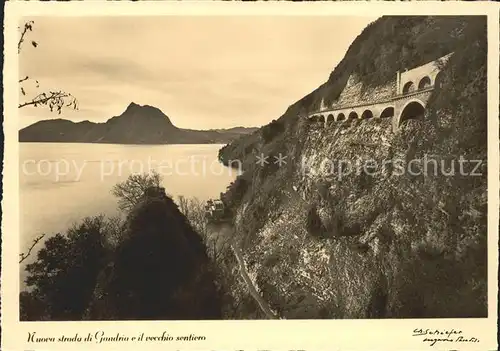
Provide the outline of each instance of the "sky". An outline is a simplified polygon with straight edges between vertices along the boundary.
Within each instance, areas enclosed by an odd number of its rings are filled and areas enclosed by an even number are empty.
[[[70,92],[79,101],[79,110],[64,109],[60,116],[46,108],[23,107],[20,111],[20,129],[42,119],[63,118],[78,121],[104,122],[110,118],[121,114],[131,102],[159,107],[177,127],[197,129],[226,128],[237,126],[261,126],[281,116],[290,105],[325,82],[331,72],[343,57],[350,44],[375,17],[291,16],[190,16],[123,17],[34,17],[33,31],[28,34],[19,58],[19,78],[27,75],[39,81],[39,88],[32,82],[25,83],[26,97],[21,96],[21,102],[43,91],[58,89]],[[39,44],[36,48],[28,44],[33,39]]]

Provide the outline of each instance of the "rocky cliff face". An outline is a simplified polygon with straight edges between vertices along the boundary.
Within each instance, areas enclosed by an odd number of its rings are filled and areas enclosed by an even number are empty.
[[[301,118],[301,112],[315,109],[335,87],[335,77],[342,79],[344,73],[335,69],[328,83],[292,106],[277,122],[285,126],[271,141],[263,139],[258,132],[222,149],[219,157],[224,161],[239,159],[244,161],[245,173],[235,182],[226,195],[236,207],[234,219],[238,240],[243,249],[250,273],[264,298],[283,318],[348,318],[485,317],[487,312],[486,255],[487,232],[486,135],[486,34],[484,20],[456,18],[454,33],[459,33],[457,43],[443,38],[443,43],[427,43],[425,38],[434,38],[436,19],[423,17],[413,20],[413,32],[404,40],[382,35],[389,28],[404,28],[405,19],[385,18],[369,27],[351,46],[346,56],[359,72],[360,82],[339,91],[337,97],[383,94],[390,86],[390,78],[373,81],[367,67],[360,68],[360,62],[376,61],[399,49],[402,55],[415,55],[414,65],[428,61],[429,49],[421,56],[414,46],[410,52],[405,43],[418,43],[429,48],[439,44],[433,59],[442,56],[441,47],[447,47],[456,53],[444,69],[443,89],[434,92],[427,106],[424,121],[408,120],[397,133],[392,132],[389,118],[335,123],[326,128]],[[255,155],[262,153],[271,156],[287,155],[286,164],[255,165]],[[395,73],[401,64],[395,56],[385,64]],[[460,157],[469,161],[462,172],[457,169]],[[371,46],[372,41],[384,43],[378,50]],[[360,54],[369,47],[374,50],[370,56]],[[430,163],[424,171],[426,156]]]
[[[268,214],[258,216],[263,226],[254,234],[248,229],[247,218],[252,216],[260,200],[250,198],[239,208],[236,221],[239,231],[249,238],[244,244],[247,261],[255,263],[250,268],[265,298],[284,318],[317,318],[442,317],[485,316],[486,205],[487,193],[484,175],[477,186],[463,194],[461,185],[445,186],[446,180],[432,177],[391,174],[390,165],[374,170],[374,175],[368,175],[355,163],[346,175],[331,171],[331,166],[336,167],[335,163],[325,163],[324,160],[369,160],[380,165],[386,161],[402,162],[409,161],[409,150],[400,144],[408,142],[408,134],[416,133],[421,138],[418,123],[410,123],[400,135],[392,135],[390,121],[382,120],[378,123],[374,120],[349,126],[341,125],[309,132],[298,163],[305,166],[298,167],[290,174],[277,172],[272,186],[280,188],[268,201],[272,203]],[[316,218],[311,219],[314,210]]]
[[[378,101],[389,98],[394,96],[396,91],[396,80],[394,75],[394,79],[384,84],[378,86],[367,88],[359,78],[357,75],[351,75],[345,87],[342,91],[338,99],[329,106],[331,108],[339,108],[348,105],[354,105],[366,102],[367,101]]]

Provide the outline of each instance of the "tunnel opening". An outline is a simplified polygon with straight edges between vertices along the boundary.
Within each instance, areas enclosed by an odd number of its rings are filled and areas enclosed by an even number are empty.
[[[352,111],[348,116],[349,121],[350,120],[353,120],[358,118],[358,114],[356,112]]]
[[[368,119],[373,118],[373,114],[371,110],[366,110],[362,113],[361,118],[364,119]]]
[[[443,73],[441,72],[439,72],[436,76],[434,84],[435,89],[441,89],[443,85]]]
[[[401,114],[399,125],[403,125],[401,124],[406,121],[411,119],[422,120],[424,115],[425,110],[424,106],[420,102],[414,101],[406,105]]]
[[[327,117],[327,125],[331,125],[334,121],[334,116],[333,114],[329,114]]]
[[[414,83],[410,81],[403,86],[403,90],[402,92],[403,94],[407,94],[413,91],[414,91]]]
[[[420,80],[418,87],[419,90],[422,90],[427,88],[431,86],[431,81],[429,77],[427,75]]]
[[[394,116],[394,107],[386,107],[382,112],[380,116],[380,118],[390,118]]]

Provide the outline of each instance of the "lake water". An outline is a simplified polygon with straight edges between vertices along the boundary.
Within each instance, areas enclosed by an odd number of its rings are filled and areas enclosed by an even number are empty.
[[[238,174],[237,170],[224,167],[217,159],[217,154],[222,145],[209,144],[197,145],[125,145],[103,144],[53,143],[20,143],[20,162],[19,166],[20,178],[20,224],[21,252],[25,252],[34,238],[43,233],[50,235],[65,230],[73,223],[85,217],[101,213],[110,215],[118,213],[116,199],[110,192],[114,184],[125,180],[131,173],[144,173],[151,169],[157,170],[163,177],[163,184],[167,192],[175,198],[180,195],[187,197],[196,197],[203,200],[218,197]],[[37,250],[42,245],[38,243]]]

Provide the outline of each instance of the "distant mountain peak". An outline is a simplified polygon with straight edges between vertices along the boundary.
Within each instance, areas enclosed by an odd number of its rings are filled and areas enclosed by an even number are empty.
[[[136,110],[141,108],[142,106],[138,104],[134,103],[136,102],[131,102],[127,107],[125,111],[124,112]]]
[[[103,123],[96,123],[85,121],[76,123],[72,121],[61,119],[40,121],[30,126],[23,128],[19,133],[19,140],[29,142],[93,142],[127,144],[152,144],[191,143],[195,144],[202,143],[225,143],[251,131],[246,129],[201,131],[182,129],[178,128],[170,121],[169,117],[156,107],[148,105],[140,105],[132,101],[119,116],[115,116]]]
[[[121,114],[123,115],[131,113],[149,113],[153,112],[155,116],[160,116],[168,119],[168,116],[163,113],[159,108],[153,106],[147,105],[141,105],[134,102],[131,102],[127,107],[125,111]]]

